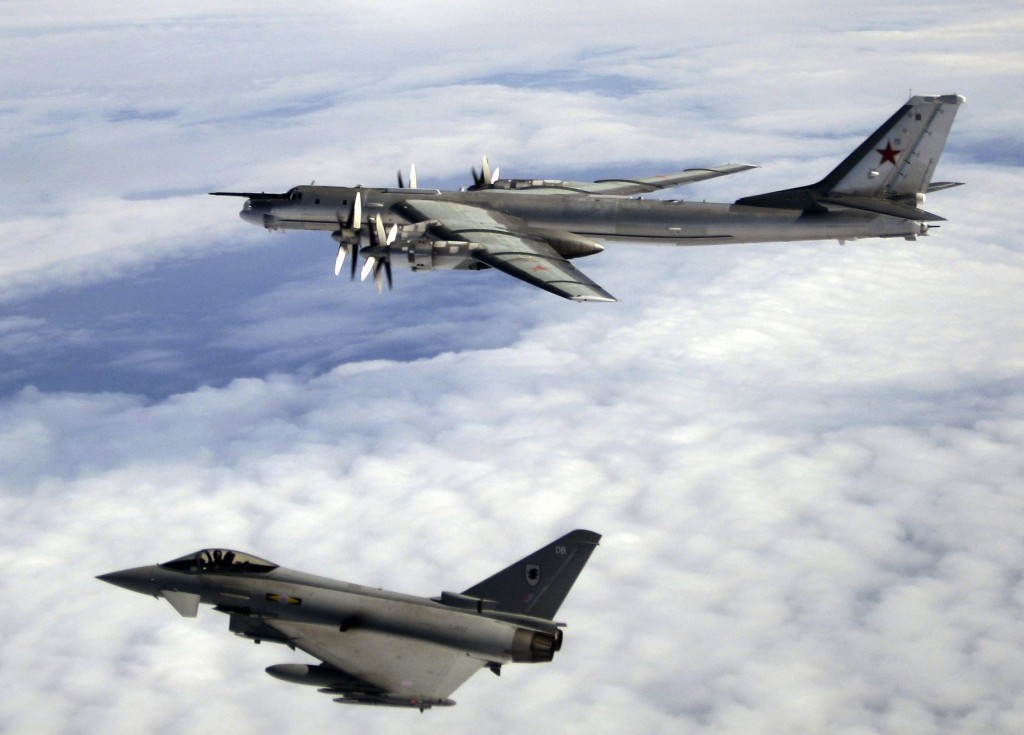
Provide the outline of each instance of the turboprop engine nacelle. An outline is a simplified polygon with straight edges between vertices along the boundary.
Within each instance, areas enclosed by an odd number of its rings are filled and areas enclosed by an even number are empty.
[[[392,264],[416,271],[447,270],[477,270],[489,267],[472,257],[473,250],[480,246],[470,241],[441,240],[432,238],[426,233],[431,222],[400,226],[397,240],[390,247]],[[604,247],[594,240],[568,232],[547,230],[535,230],[536,234],[542,237],[558,254],[567,259],[584,257],[602,252]]]
[[[401,237],[389,246],[391,263],[395,266],[409,268],[414,271],[451,270],[475,270],[487,267],[471,257],[472,243],[464,241],[448,241],[424,238],[410,239]]]

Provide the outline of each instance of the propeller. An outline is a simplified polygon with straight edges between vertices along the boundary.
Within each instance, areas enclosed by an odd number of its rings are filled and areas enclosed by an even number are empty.
[[[359,234],[362,227],[362,211],[361,192],[357,191],[355,197],[347,226],[342,221],[340,211],[337,215],[339,229],[332,233],[332,237],[339,243],[334,272],[336,276],[340,274],[347,254],[351,254],[351,266],[350,277],[354,279],[356,262],[359,251]]]
[[[339,246],[336,258],[334,270],[335,277],[339,275],[343,266],[346,255],[347,249],[343,243],[339,243]],[[339,220],[339,226],[341,224]]]
[[[496,167],[492,173],[487,156],[485,154],[482,158],[482,166],[479,175],[474,166],[471,170],[474,181],[474,189],[484,189],[494,185],[498,181],[500,169]]]
[[[372,243],[370,247],[365,249],[370,251],[363,266],[361,273],[361,280],[365,280],[372,271],[378,292],[383,291],[383,283],[385,276],[389,290],[393,289],[393,282],[390,258],[390,247],[397,237],[398,231],[398,225],[394,223],[386,233],[381,217],[377,216],[374,219],[374,226],[371,230]]]
[[[409,180],[409,184],[408,188],[414,189],[418,188],[415,165],[414,163],[410,165]],[[397,176],[398,184],[398,188],[406,188],[401,170],[399,170]]]

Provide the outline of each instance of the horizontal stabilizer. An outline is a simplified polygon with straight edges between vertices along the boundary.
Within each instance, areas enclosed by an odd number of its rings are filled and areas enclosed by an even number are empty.
[[[964,182],[936,182],[930,184],[927,190],[927,193],[931,193],[955,187],[964,185]]]
[[[945,218],[898,201],[861,196],[841,194],[836,193],[819,199],[819,203],[838,205],[850,208],[918,221],[945,221]]]

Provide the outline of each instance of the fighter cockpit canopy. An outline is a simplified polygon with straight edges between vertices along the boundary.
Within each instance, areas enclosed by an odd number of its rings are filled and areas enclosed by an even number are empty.
[[[205,549],[159,565],[166,568],[184,572],[255,573],[266,573],[276,569],[278,565],[247,553],[224,549]]]

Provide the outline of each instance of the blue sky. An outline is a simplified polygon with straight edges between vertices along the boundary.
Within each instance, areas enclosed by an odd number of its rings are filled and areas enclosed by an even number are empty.
[[[0,25],[0,192],[0,557],[6,564],[0,730],[11,733],[106,731],[256,733],[295,729],[608,733],[1018,733],[1024,723],[1024,628],[1022,616],[1024,444],[1024,247],[1013,215],[1024,181],[1020,144],[1024,14],[1011,3],[738,4],[668,8],[661,3],[569,5],[477,3],[293,4],[254,14],[246,3],[54,3],[8,3]],[[969,184],[928,198],[928,208],[950,219],[926,239],[676,249],[613,245],[580,265],[622,302],[575,305],[492,273],[397,274],[392,294],[332,276],[334,243],[318,234],[267,234],[237,219],[238,201],[206,196],[209,190],[284,190],[297,183],[388,184],[414,160],[423,185],[459,187],[483,152],[508,175],[559,177],[648,174],[737,160],[762,168],[678,191],[683,197],[723,201],[818,180],[913,92],[966,95],[936,178]],[[97,583],[93,575],[223,544],[311,572],[425,595],[468,586],[560,533],[589,526],[605,537],[561,614],[569,623],[564,648],[552,664],[475,677],[457,692],[458,708],[425,714],[347,708],[265,676],[261,668],[306,657],[234,638],[217,612],[184,621],[168,606]]]

